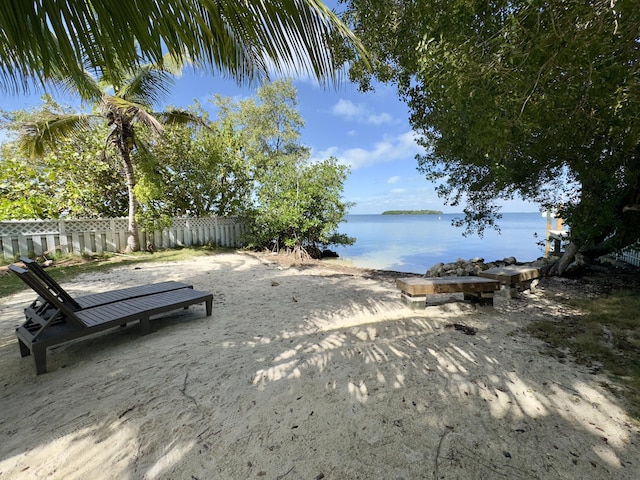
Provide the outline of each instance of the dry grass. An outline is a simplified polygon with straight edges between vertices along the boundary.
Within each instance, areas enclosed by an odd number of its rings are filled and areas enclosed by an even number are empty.
[[[609,376],[612,382],[606,386],[629,404],[629,414],[640,420],[640,294],[636,289],[616,291],[586,299],[572,298],[567,300],[568,305],[580,309],[584,314],[557,319],[548,319],[531,324],[528,329],[529,333],[547,342],[550,353],[560,358],[570,357],[578,363],[592,367],[594,372],[601,371]]]
[[[57,282],[63,282],[70,279],[79,274],[95,271],[105,271],[117,266],[153,262],[164,262],[179,261],[198,256],[208,255],[231,251],[227,249],[202,247],[200,248],[188,248],[164,250],[153,253],[141,252],[133,254],[112,254],[100,256],[64,256],[54,257],[53,265],[46,270]],[[17,276],[10,273],[7,267],[1,267],[0,272],[0,297],[28,288],[21,282]],[[21,266],[21,261],[15,263]]]

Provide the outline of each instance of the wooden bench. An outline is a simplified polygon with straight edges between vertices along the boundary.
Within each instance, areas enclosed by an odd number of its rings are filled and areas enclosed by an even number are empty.
[[[479,273],[480,277],[496,280],[503,286],[510,289],[511,296],[514,296],[520,290],[527,289],[530,285],[532,280],[539,278],[541,275],[541,269],[525,265],[510,265],[502,267],[495,267]]]
[[[427,300],[427,295],[459,293],[463,293],[464,300],[470,300],[493,304],[493,294],[500,289],[500,282],[496,280],[492,279],[475,276],[458,276],[454,277],[422,277],[402,278],[396,279],[396,285],[401,291],[403,301],[413,308],[425,308]]]

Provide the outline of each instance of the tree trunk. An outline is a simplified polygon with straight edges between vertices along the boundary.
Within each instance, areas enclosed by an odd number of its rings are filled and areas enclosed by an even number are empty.
[[[568,269],[575,259],[579,249],[575,243],[571,242],[567,247],[561,258],[554,264],[549,271],[549,275],[555,275],[562,276]]]
[[[140,247],[138,235],[138,226],[135,218],[138,206],[134,191],[135,185],[135,178],[129,150],[123,149],[121,151],[125,172],[129,203],[129,205],[127,239],[127,245],[125,251],[127,253],[139,251]]]

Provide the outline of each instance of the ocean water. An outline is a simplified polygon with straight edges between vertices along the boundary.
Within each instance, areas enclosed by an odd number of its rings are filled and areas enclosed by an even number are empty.
[[[467,260],[476,257],[482,257],[488,262],[513,256],[520,262],[532,261],[544,255],[544,245],[538,245],[545,240],[547,220],[539,213],[504,213],[502,219],[498,222],[501,232],[487,228],[482,238],[476,235],[463,237],[464,229],[452,226],[452,220],[463,216],[458,214],[426,215],[347,215],[337,231],[356,238],[356,243],[351,246],[334,246],[330,248],[339,255],[339,261],[359,267],[414,273],[422,273],[435,264],[441,262],[446,263],[455,261],[460,258]]]

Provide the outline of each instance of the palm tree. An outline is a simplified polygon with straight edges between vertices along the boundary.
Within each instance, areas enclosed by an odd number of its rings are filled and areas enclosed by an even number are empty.
[[[132,157],[136,150],[144,147],[136,135],[136,125],[142,125],[155,134],[163,133],[163,124],[172,123],[191,123],[202,124],[199,118],[186,111],[176,110],[159,113],[153,113],[150,108],[167,94],[175,72],[168,69],[169,62],[165,62],[165,67],[161,68],[152,64],[140,65],[132,69],[119,68],[113,71],[105,71],[99,80],[85,73],[80,84],[67,79],[67,88],[75,88],[84,100],[92,100],[96,102],[95,114],[46,114],[22,125],[19,146],[24,153],[31,157],[41,156],[61,138],[78,134],[95,117],[105,118],[109,127],[106,143],[112,145],[120,156],[125,176],[129,200],[127,245],[126,251],[139,251],[138,230],[136,216],[138,204],[135,193],[135,178]]]
[[[230,0],[139,0],[132,2],[117,0],[72,0],[46,1],[4,0],[0,12],[0,90],[17,92],[28,91],[34,86],[44,86],[49,79],[66,76],[82,84],[84,73],[79,65],[94,65],[98,70],[113,71],[120,65],[161,64],[166,53],[174,60],[190,60],[197,66],[235,79],[242,82],[268,78],[269,72],[310,75],[323,83],[339,81],[342,73],[343,48],[355,49],[358,56],[367,57],[364,48],[349,29],[319,0],[274,0],[264,1]]]

